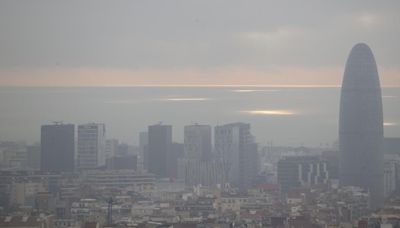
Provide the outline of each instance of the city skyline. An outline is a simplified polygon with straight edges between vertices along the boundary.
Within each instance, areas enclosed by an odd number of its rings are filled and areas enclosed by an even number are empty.
[[[183,131],[184,126],[192,123],[207,124],[214,126],[232,122],[241,121],[250,123],[253,127],[253,132],[259,142],[265,144],[299,146],[303,145],[312,146],[331,144],[337,140],[337,133],[339,113],[340,88],[245,88],[241,87],[225,88],[151,88],[7,88],[0,89],[1,96],[0,101],[4,108],[0,116],[0,141],[24,141],[28,143],[38,142],[41,138],[37,128],[43,124],[62,120],[66,123],[82,124],[83,123],[98,122],[106,124],[108,137],[118,139],[126,143],[138,145],[138,140],[133,136],[146,129],[150,125],[160,121],[173,125],[173,141],[184,142]],[[396,88],[383,88],[382,93],[382,100],[385,106],[384,115],[385,137],[397,137],[400,133],[400,111],[398,107],[400,94]],[[180,110],[178,116],[175,110]],[[307,132],[301,131],[308,128]]]
[[[64,1],[42,0],[0,0],[0,227],[91,228],[166,227],[277,228],[400,227],[400,44],[400,2],[396,0],[379,1],[373,0],[336,1],[208,0],[197,1],[179,0],[117,0],[72,0]]]

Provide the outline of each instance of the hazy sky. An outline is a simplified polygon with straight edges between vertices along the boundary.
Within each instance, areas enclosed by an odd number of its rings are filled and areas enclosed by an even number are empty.
[[[270,1],[202,0],[124,1],[76,0],[60,1],[50,0],[46,1],[2,0],[0,4],[0,85],[45,86],[96,86],[174,84],[255,84],[278,85],[282,84],[301,85],[340,85],[345,61],[352,46],[358,42],[367,42],[374,52],[379,68],[382,84],[386,86],[400,86],[400,1]]]

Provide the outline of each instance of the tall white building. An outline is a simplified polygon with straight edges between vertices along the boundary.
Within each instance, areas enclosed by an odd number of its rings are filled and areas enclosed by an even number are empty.
[[[105,155],[105,125],[100,123],[87,123],[89,124],[78,125],[78,133],[77,156],[77,168],[81,170],[88,169],[93,169],[105,165],[106,156]]]
[[[180,158],[178,162],[178,178],[184,180],[187,185],[191,186],[200,184],[206,186],[211,186],[224,183],[224,175],[222,163],[219,161],[214,161],[212,154],[211,126],[195,124],[196,125],[189,125],[184,127],[184,158]]]
[[[207,125],[200,125],[196,124],[194,125],[184,126],[184,146],[185,158],[198,160],[207,161],[211,160],[211,152],[212,148],[211,141],[211,126]]]
[[[249,187],[253,182],[253,180],[257,174],[258,170],[258,150],[257,144],[254,142],[254,138],[250,131],[250,124],[242,123],[233,123],[215,127],[215,151],[218,158],[223,164],[224,174],[229,182],[243,190]]]

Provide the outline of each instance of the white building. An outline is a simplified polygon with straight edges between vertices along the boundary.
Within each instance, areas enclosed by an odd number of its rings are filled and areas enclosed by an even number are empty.
[[[250,132],[250,124],[242,123],[233,123],[215,127],[215,151],[218,158],[223,164],[225,175],[231,184],[240,188],[245,189],[250,186],[253,181],[253,178],[257,175],[258,169],[257,165],[258,163],[258,151],[257,145],[254,141],[254,138]]]
[[[212,148],[211,141],[211,126],[207,125],[200,125],[196,124],[194,125],[184,126],[184,144],[185,158],[190,159],[201,160],[206,161],[211,160],[211,152]]]
[[[179,159],[178,164],[178,178],[183,179],[187,185],[191,186],[200,184],[208,186],[224,183],[223,168],[221,161],[213,161],[212,154],[211,132],[212,130],[211,126],[195,124],[193,125],[184,126],[184,158]]]
[[[77,168],[81,170],[86,169],[93,169],[105,165],[106,156],[105,155],[105,125],[98,123],[91,123],[78,126],[78,133],[77,156]]]
[[[123,170],[101,171],[97,171],[91,170],[86,172],[83,178],[86,184],[87,183],[98,188],[118,187],[123,188],[130,188],[135,191],[140,192],[151,192],[154,190],[155,178],[154,174],[138,172],[130,170]]]

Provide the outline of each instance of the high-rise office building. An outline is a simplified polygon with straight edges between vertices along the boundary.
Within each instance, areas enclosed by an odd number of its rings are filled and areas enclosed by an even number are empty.
[[[381,91],[378,73],[376,63],[372,52],[366,44],[360,43],[353,47],[348,58],[345,69],[341,91],[339,130],[339,139],[340,163],[339,176],[341,185],[346,186],[352,185],[360,187],[370,192],[370,207],[377,208],[383,205],[383,117]]]
[[[254,138],[250,132],[250,124],[242,123],[233,123],[215,127],[215,149],[217,158],[222,162],[225,176],[228,181],[235,186],[237,186],[243,190],[249,187],[253,182],[253,180],[257,174],[258,170],[258,156],[257,145],[254,141]]]
[[[211,139],[211,126],[207,125],[200,125],[196,124],[194,125],[184,126],[184,144],[185,158],[198,160],[207,161],[211,160],[211,152],[212,148]]]
[[[75,143],[74,139],[75,133],[75,129],[73,124],[65,124],[58,123],[51,125],[43,125],[41,128],[41,163],[40,161],[42,171],[51,172],[72,172],[74,169],[74,159]]]
[[[172,126],[168,125],[157,124],[155,125],[148,126],[148,171],[160,177],[169,177],[167,168],[168,158],[172,145]]]
[[[214,185],[222,182],[222,178],[217,179],[222,175],[216,175],[217,170],[219,169],[215,169],[217,163],[212,161],[212,157],[211,150],[212,152],[211,135],[211,126],[205,125],[193,124],[195,125],[189,125],[184,127],[184,157],[179,159],[178,166],[178,178],[183,179],[187,185],[191,186],[200,184],[206,186]],[[221,174],[222,172],[218,173]]]
[[[78,125],[78,132],[77,155],[77,168],[80,170],[90,169],[94,169],[105,165],[106,158],[105,157],[105,125],[100,123],[90,123],[86,124]]]

